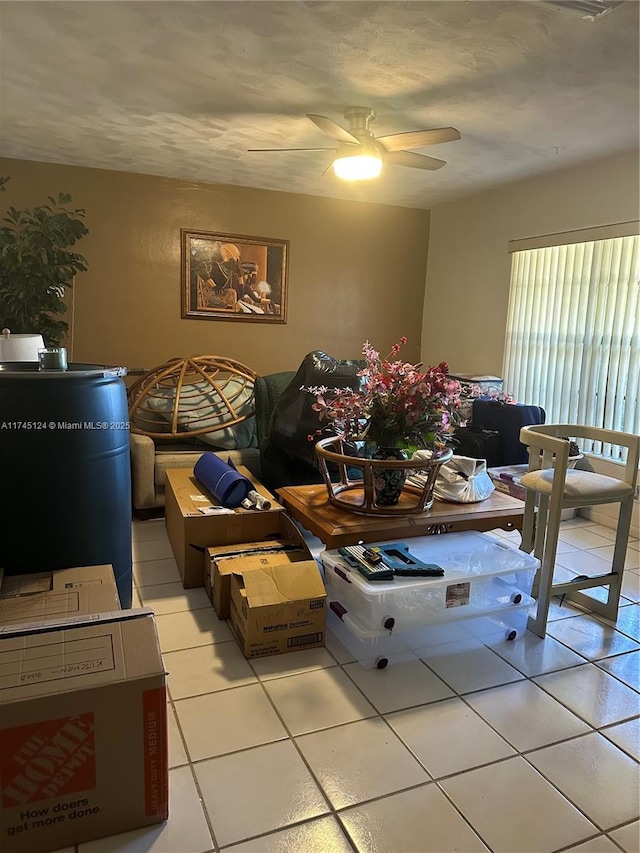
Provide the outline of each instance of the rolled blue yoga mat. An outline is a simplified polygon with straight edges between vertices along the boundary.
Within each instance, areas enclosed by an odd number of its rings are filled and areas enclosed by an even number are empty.
[[[213,452],[204,452],[194,466],[194,475],[215,497],[221,505],[230,508],[238,507],[253,488],[252,482],[236,470],[234,464],[225,462]]]

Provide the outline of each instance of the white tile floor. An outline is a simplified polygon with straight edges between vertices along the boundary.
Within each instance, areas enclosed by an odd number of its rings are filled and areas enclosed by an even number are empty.
[[[202,590],[183,591],[162,520],[133,523],[136,601],[155,609],[170,691],[170,818],[167,824],[79,845],[77,853],[153,851],[157,853],[354,853],[446,853],[450,851],[524,853],[569,850],[584,853],[637,853],[640,847],[640,542],[630,541],[620,617],[614,626],[554,599],[548,636],[543,641],[529,632],[515,642],[453,656],[396,663],[381,671],[363,669],[330,634],[325,648],[249,662],[241,654],[226,624],[218,620]],[[564,522],[557,562],[559,576],[599,570],[613,532],[580,518]],[[496,534],[519,542],[516,534]]]

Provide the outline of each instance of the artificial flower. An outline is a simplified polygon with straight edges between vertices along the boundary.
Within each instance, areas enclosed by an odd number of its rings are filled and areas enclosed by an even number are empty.
[[[397,358],[401,348],[408,340],[403,336],[386,358],[382,358],[369,342],[365,342],[362,350],[366,366],[357,373],[360,378],[360,389],[315,386],[304,389],[317,397],[312,407],[336,436],[351,442],[364,440],[374,442],[379,446],[390,446],[410,449],[435,447],[445,445],[455,426],[461,422],[460,403],[461,385],[456,381],[448,377],[448,365],[444,361],[423,370],[421,364],[410,364]],[[311,441],[328,434],[326,429],[320,429],[307,437]]]

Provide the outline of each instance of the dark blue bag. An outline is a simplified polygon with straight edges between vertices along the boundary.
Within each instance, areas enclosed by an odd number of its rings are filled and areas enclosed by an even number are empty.
[[[478,459],[485,459],[488,467],[496,467],[502,464],[501,460],[503,456],[502,449],[502,440],[498,431],[492,430],[486,430],[480,427],[468,426],[455,428],[452,445],[455,455]]]
[[[517,403],[513,404],[491,399],[480,398],[473,401],[471,425],[475,428],[480,428],[484,430],[493,430],[500,433],[501,443],[501,460],[497,465],[502,466],[507,465],[524,464],[528,462],[528,455],[526,446],[521,443],[519,438],[521,426],[544,424],[546,416],[544,409],[540,406]],[[489,467],[497,467],[489,463]]]

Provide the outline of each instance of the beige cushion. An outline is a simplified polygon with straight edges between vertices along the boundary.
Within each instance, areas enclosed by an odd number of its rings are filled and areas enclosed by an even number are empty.
[[[569,469],[566,473],[564,499],[572,501],[586,499],[591,503],[596,503],[600,500],[604,502],[609,502],[621,499],[629,495],[633,490],[630,485],[618,479],[582,470]],[[551,494],[554,474],[554,469],[543,469],[536,471],[529,472],[520,478],[520,484],[527,488],[547,495]]]
[[[154,477],[156,486],[164,488],[166,484],[166,473],[167,469],[184,468],[193,468],[200,457],[205,452],[210,452],[205,450],[196,451],[168,452],[156,452]],[[216,454],[226,462],[229,458],[236,466],[243,465],[255,473],[260,460],[260,454],[258,448],[247,448],[239,450],[222,451]]]
[[[192,448],[190,451],[167,452],[156,452],[155,456],[154,473],[155,486],[164,488],[166,481],[166,472],[168,469],[189,468],[193,468],[202,454],[208,451],[204,448],[194,452]]]

